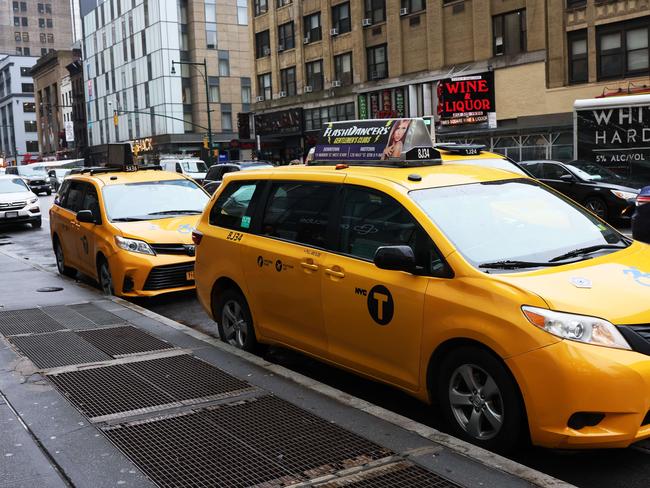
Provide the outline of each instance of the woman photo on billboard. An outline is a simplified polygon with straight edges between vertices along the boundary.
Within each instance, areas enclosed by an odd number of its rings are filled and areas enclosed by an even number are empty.
[[[397,158],[401,157],[405,137],[411,122],[409,119],[397,119],[394,123],[389,136],[388,142],[383,152],[381,159],[384,160],[393,158]]]

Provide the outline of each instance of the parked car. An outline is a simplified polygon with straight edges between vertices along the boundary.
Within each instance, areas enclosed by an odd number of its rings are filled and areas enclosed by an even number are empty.
[[[194,158],[172,158],[168,159],[161,159],[159,164],[164,170],[179,173],[187,176],[195,180],[197,183],[202,184],[208,169],[204,161]]]
[[[634,210],[634,200],[642,185],[626,179],[614,173],[608,169],[596,163],[588,161],[576,160],[566,163],[547,160],[524,161],[519,164],[530,172],[534,177],[576,201],[580,203],[603,220],[611,221],[618,220],[629,220]]]
[[[650,243],[650,186],[646,186],[641,190],[636,199],[636,209],[634,214],[632,217],[632,228],[633,238],[643,242]]]
[[[0,224],[29,223],[35,228],[40,228],[42,223],[38,197],[32,192],[25,182],[23,178],[13,175],[0,175]]]
[[[210,167],[205,177],[203,184],[204,188],[208,193],[213,194],[220,184],[225,174],[238,171],[260,169],[268,169],[273,167],[272,163],[265,161],[234,161],[227,163],[214,165]]]
[[[30,165],[23,165],[19,166],[10,166],[6,168],[6,175],[16,175],[24,178],[27,182],[31,190],[36,194],[45,193],[48,195],[52,195],[52,188],[50,184],[46,170],[42,167],[36,168],[30,167]]]

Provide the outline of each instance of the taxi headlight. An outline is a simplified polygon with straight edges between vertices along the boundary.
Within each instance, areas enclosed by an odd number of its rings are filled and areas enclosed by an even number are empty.
[[[38,202],[38,197],[34,197],[36,198],[33,198],[29,200],[29,204],[34,204]]]
[[[637,193],[615,190],[610,190],[615,196],[621,199],[626,200],[634,199],[637,197]]]
[[[149,245],[149,244],[143,241],[125,238],[119,236],[115,236],[115,241],[118,247],[124,250],[144,254],[155,255],[155,253]]]
[[[585,343],[608,347],[631,350],[630,346],[615,326],[609,322],[600,318],[557,312],[551,310],[528,306],[523,306],[522,310],[527,319],[534,325],[552,334],[562,338]]]

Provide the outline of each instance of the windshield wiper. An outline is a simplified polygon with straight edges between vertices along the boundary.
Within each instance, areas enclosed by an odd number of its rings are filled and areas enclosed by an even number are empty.
[[[112,221],[115,222],[128,222],[141,221],[148,220],[145,218],[128,217],[124,217],[122,218],[113,218]]]
[[[186,214],[201,214],[202,212],[203,211],[195,210],[169,210],[167,211],[153,212],[146,215],[167,215]]]
[[[603,244],[600,245],[590,246],[573,250],[553,258],[548,261],[551,263],[564,260],[565,259],[573,257],[580,256],[601,250],[608,249],[624,249],[629,247],[625,245]]]
[[[481,264],[478,266],[479,268],[502,269],[519,269],[523,268],[544,267],[549,267],[562,265],[571,263],[538,262],[533,262],[513,260],[504,260],[502,261],[490,262]]]

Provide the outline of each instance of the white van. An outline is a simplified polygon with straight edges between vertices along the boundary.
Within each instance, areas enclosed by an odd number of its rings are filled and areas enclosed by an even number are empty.
[[[205,178],[207,171],[207,167],[204,161],[197,158],[171,158],[167,159],[160,159],[160,165],[163,170],[173,172],[184,174],[192,178],[200,184],[202,183]]]

